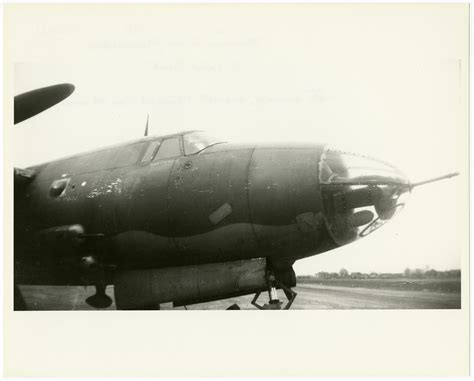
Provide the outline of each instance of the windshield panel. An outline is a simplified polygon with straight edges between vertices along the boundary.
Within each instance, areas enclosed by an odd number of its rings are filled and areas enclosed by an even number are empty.
[[[213,145],[220,143],[225,143],[224,141],[211,136],[206,133],[201,131],[191,132],[184,135],[183,138],[184,147],[185,155],[189,155],[196,154]]]
[[[174,157],[181,156],[180,141],[180,136],[173,136],[175,137],[168,138],[162,141],[157,153],[153,159],[153,163],[154,162],[161,159],[168,159]]]

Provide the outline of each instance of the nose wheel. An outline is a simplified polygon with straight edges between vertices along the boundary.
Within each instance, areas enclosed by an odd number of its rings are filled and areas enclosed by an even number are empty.
[[[269,299],[268,303],[261,305],[257,303],[260,296],[261,292],[256,293],[251,303],[253,305],[257,308],[261,310],[289,310],[297,295],[298,294],[275,278],[274,274],[271,270],[267,270],[266,278],[267,278],[268,291]],[[277,288],[281,288],[284,292],[288,300],[286,304],[283,307],[283,303],[278,298]]]

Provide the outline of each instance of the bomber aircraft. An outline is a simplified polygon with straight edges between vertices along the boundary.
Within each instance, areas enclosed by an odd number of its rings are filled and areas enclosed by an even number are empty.
[[[330,149],[325,144],[277,145],[234,144],[216,139],[200,131],[187,131],[165,136],[145,136],[137,140],[76,155],[23,169],[14,168],[14,253],[15,311],[27,308],[18,285],[94,285],[97,292],[86,301],[95,308],[107,308],[113,301],[105,294],[106,285],[113,284],[116,309],[159,309],[161,304],[180,306],[254,294],[252,304],[259,309],[289,309],[296,296],[292,289],[297,283],[292,266],[296,260],[326,252],[366,236],[390,220],[404,206],[405,198],[416,186],[456,175],[450,174],[419,183],[411,183],[401,171],[388,163],[369,157]],[[43,111],[69,96],[75,88],[69,84],[60,84],[17,95],[14,99],[14,123],[18,123]],[[268,302],[262,305],[257,301],[261,292],[268,292]],[[285,304],[278,297],[278,289],[282,290],[288,300]]]

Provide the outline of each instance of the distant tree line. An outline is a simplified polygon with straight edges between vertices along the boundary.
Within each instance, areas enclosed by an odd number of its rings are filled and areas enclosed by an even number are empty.
[[[457,278],[461,277],[461,270],[457,269],[444,271],[439,271],[432,269],[422,269],[418,268],[414,269],[406,268],[403,273],[383,273],[373,272],[369,273],[355,272],[349,272],[346,268],[341,268],[339,272],[326,272],[322,271],[312,275],[297,276],[301,279],[315,278],[324,279],[379,279],[402,278],[422,279],[433,278]]]

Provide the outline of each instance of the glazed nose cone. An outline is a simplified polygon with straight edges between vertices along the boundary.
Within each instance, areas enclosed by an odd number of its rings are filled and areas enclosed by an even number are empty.
[[[402,172],[390,164],[377,159],[341,151],[326,149],[321,157],[319,168],[319,182],[325,220],[328,230],[335,242],[339,245],[344,245],[366,236],[383,225],[393,217],[405,205],[405,197],[411,190],[410,182]]]

